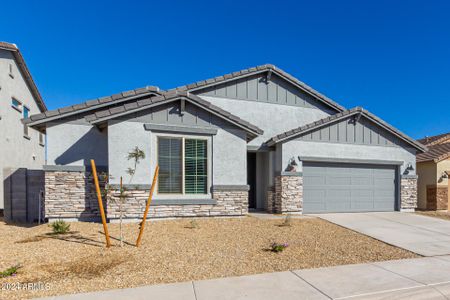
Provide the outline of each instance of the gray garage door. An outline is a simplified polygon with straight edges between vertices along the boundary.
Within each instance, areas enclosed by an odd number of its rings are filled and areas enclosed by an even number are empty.
[[[303,166],[304,186],[304,198],[303,209],[304,213],[347,212],[391,211],[395,210],[396,188],[396,166],[331,163],[320,163],[304,162]]]

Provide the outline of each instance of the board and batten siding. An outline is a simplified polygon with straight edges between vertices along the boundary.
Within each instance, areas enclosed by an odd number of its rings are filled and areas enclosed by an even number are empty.
[[[220,128],[232,128],[236,127],[232,125],[209,112],[193,104],[186,102],[184,111],[181,111],[181,106],[179,101],[171,103],[165,104],[157,107],[151,108],[122,117],[116,118],[116,120],[128,121],[129,122],[148,123],[166,125],[178,125],[187,126]]]
[[[317,108],[325,110],[331,110],[322,103],[307,93],[302,91],[297,87],[274,74],[271,75],[270,79],[267,78],[267,74],[257,74],[257,75],[235,80],[192,92],[201,96],[209,96],[232,99],[236,99],[286,105],[311,108]]]
[[[324,127],[305,134],[297,138],[296,140],[322,142],[343,143],[382,146],[396,146],[403,145],[404,143],[385,130],[376,125],[372,122],[364,118],[355,121],[355,118],[351,117],[334,123]]]

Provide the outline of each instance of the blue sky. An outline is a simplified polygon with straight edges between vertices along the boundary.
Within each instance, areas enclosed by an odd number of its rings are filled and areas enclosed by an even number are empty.
[[[0,19],[0,40],[16,43],[20,48],[50,110],[86,100],[148,85],[156,85],[166,89],[265,63],[273,63],[346,107],[362,106],[414,138],[450,131],[449,113],[450,99],[448,92],[450,85],[450,1],[262,1],[70,1],[16,1],[2,2],[2,11],[6,12]]]

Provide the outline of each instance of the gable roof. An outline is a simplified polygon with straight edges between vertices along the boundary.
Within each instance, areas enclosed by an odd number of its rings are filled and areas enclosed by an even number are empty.
[[[430,145],[432,146],[428,146],[428,150],[427,152],[416,155],[416,161],[419,162],[433,161],[433,162],[437,163],[444,160],[448,158],[450,158],[450,142],[447,142],[449,143]]]
[[[133,100],[137,100],[146,97],[160,95],[159,88],[155,86],[148,86],[146,87],[122,92],[109,96],[94,99],[78,104],[64,107],[57,109],[44,112],[44,113],[32,115],[28,118],[22,121],[30,126],[35,126],[59,119],[100,108],[115,105]]]
[[[374,115],[368,111],[360,107],[356,107],[349,110],[344,111],[327,117],[314,122],[291,130],[275,136],[270,139],[266,142],[268,146],[272,146],[278,143],[286,141],[296,137],[304,133],[309,132],[335,122],[339,120],[345,119],[351,116],[356,115],[362,115],[373,122],[404,141],[412,146],[418,150],[424,152],[428,150],[425,146],[406,135],[395,128]]]
[[[204,89],[212,86],[239,79],[253,75],[262,73],[275,74],[294,85],[294,86],[307,93],[336,111],[341,112],[345,110],[345,108],[329,98],[307,85],[288,73],[271,64],[266,64],[223,75],[209,79],[178,87],[174,90],[190,91],[191,92]]]
[[[445,143],[449,141],[450,139],[450,133],[446,133],[442,134],[429,137],[425,137],[421,139],[417,140],[421,143],[428,146]]]
[[[52,121],[103,107],[108,107],[132,100],[137,100],[149,95],[154,96],[160,95],[165,92],[168,93],[194,91],[244,77],[267,72],[269,76],[272,72],[283,78],[302,90],[308,93],[335,110],[339,112],[346,110],[334,101],[318,92],[289,74],[271,64],[266,64],[217,77],[201,81],[166,91],[160,91],[158,87],[154,86],[149,86],[119,93],[111,96],[103,97],[87,101],[79,104],[68,106],[38,114],[33,115],[29,118],[22,121],[30,126],[35,126]]]
[[[25,81],[29,88],[32,94],[36,100],[38,106],[41,111],[47,111],[47,108],[35,83],[30,72],[20,51],[18,47],[14,44],[9,43],[5,42],[0,42],[0,49],[6,50],[11,52],[25,80]]]
[[[207,101],[195,95],[188,93],[190,92],[174,90],[174,91],[162,93],[161,95],[136,101],[100,111],[98,111],[91,115],[84,117],[90,124],[95,125],[117,117],[127,115],[153,107],[179,100],[184,100],[204,109],[209,112],[225,120],[234,125],[243,129],[249,133],[254,137],[263,134],[263,130],[254,125]]]

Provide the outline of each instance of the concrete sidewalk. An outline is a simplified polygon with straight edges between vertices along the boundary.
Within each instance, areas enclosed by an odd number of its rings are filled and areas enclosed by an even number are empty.
[[[136,288],[52,297],[47,299],[61,299],[65,300],[86,299],[98,300],[103,299],[135,299],[170,300],[174,299],[197,300],[253,299],[257,300],[272,299],[406,299],[450,299],[450,256],[432,257],[401,260],[313,269],[272,273],[171,284],[148,286]]]

